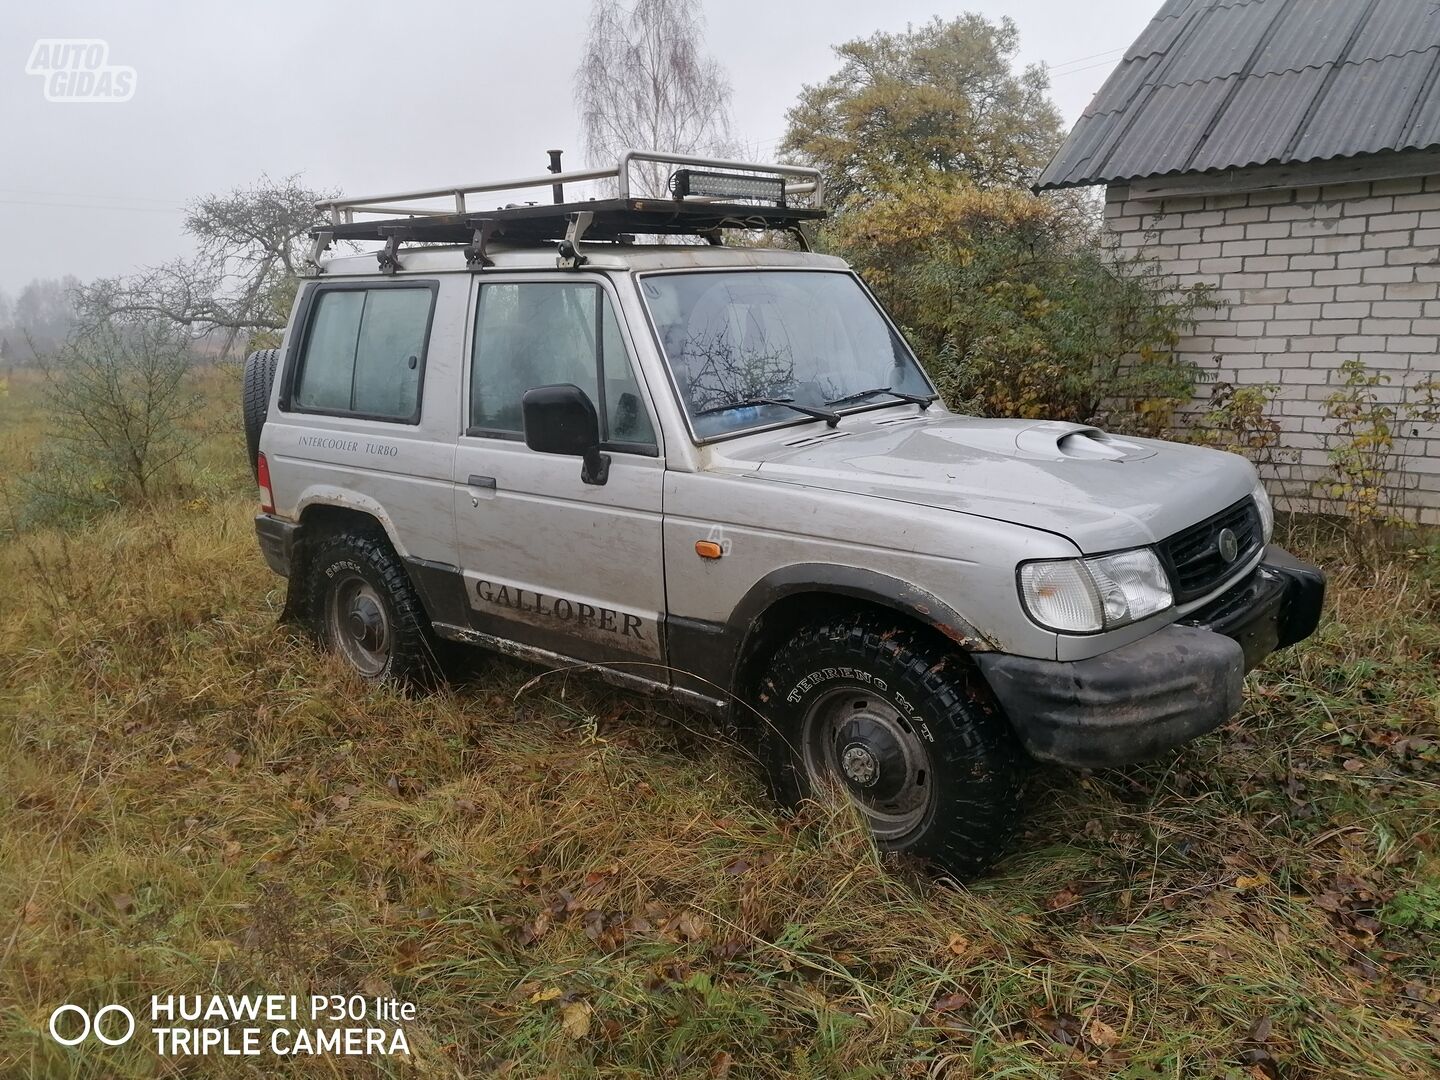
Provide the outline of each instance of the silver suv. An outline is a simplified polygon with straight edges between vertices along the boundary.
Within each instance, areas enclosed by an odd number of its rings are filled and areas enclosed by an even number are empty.
[[[1271,545],[1272,507],[1246,459],[1197,447],[1112,435],[1083,424],[976,418],[948,412],[904,338],[856,274],[839,259],[802,251],[721,243],[739,229],[797,233],[820,216],[820,179],[808,170],[630,152],[615,168],[337,201],[316,238],[316,274],[302,286],[282,348],[252,355],[245,379],[246,424],[263,504],[256,528],[265,559],[290,582],[287,608],[368,679],[423,676],[441,638],[555,665],[588,665],[605,677],[727,718],[761,758],[776,796],[791,804],[825,783],[847,792],[883,849],[922,856],[956,875],[974,874],[1003,851],[1020,818],[1026,757],[1080,768],[1111,766],[1155,757],[1236,715],[1247,668],[1315,630],[1325,589],[1322,573]],[[465,204],[479,192],[553,185],[555,202],[478,211]],[[672,165],[669,198],[632,197],[628,173],[636,160]],[[612,197],[566,202],[563,187],[608,177]],[[324,258],[332,242],[382,243],[373,252]],[[419,204],[453,197],[454,210]]]

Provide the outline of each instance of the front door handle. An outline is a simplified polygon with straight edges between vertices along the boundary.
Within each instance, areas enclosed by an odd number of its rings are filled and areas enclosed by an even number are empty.
[[[496,478],[489,476],[485,476],[472,474],[468,477],[467,482],[468,486],[476,489],[492,491],[496,489]]]

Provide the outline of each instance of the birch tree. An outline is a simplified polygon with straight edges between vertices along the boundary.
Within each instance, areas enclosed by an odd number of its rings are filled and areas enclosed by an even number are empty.
[[[575,77],[587,160],[593,166],[612,165],[626,148],[652,149],[685,154],[725,155],[732,152],[729,113],[731,87],[721,64],[703,52],[704,18],[697,0],[637,0],[631,8],[615,0],[594,0],[585,51]],[[663,197],[670,168],[664,165],[640,162],[635,168],[634,194]]]

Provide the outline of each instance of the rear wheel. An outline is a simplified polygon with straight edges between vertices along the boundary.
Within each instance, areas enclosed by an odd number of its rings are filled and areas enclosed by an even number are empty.
[[[1024,756],[1007,722],[964,657],[921,629],[893,625],[879,617],[861,613],[820,621],[797,632],[771,659],[760,686],[759,704],[765,718],[759,743],[771,788],[782,803],[794,805],[828,783],[838,786],[856,807],[881,850],[921,857],[959,878],[976,875],[1006,852],[1020,822]]]
[[[322,538],[308,560],[309,588],[308,608],[322,641],[346,661],[351,668],[366,679],[412,681],[427,679],[438,671],[434,638],[419,598],[403,566],[385,538],[367,532],[345,531]]]

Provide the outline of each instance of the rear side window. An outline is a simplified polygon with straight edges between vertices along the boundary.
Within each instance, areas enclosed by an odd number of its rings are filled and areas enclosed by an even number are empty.
[[[428,285],[358,289],[322,289],[314,296],[293,394],[293,406],[302,410],[417,423],[425,352],[434,294]]]

